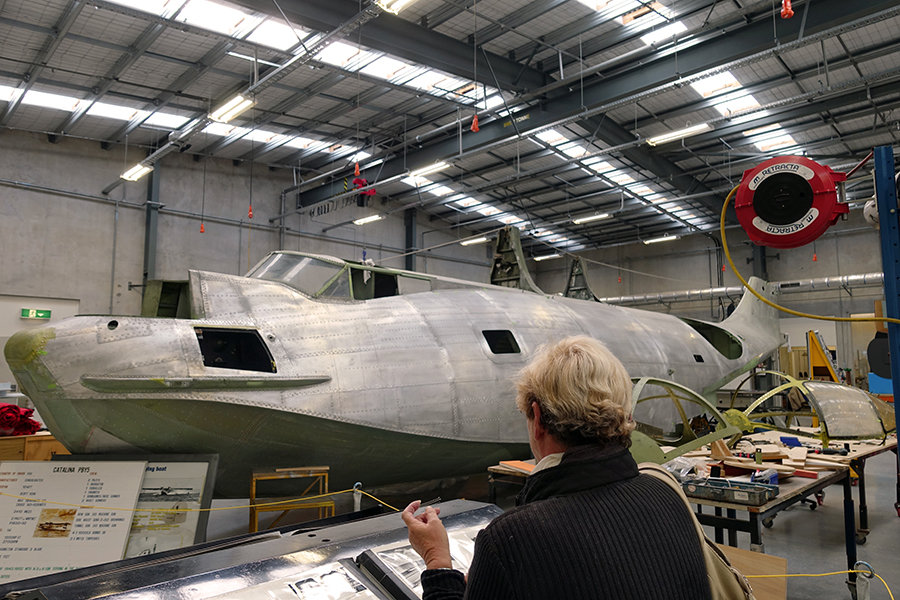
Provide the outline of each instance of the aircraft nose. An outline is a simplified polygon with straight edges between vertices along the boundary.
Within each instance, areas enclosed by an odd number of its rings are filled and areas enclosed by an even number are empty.
[[[55,387],[53,378],[41,363],[40,357],[47,353],[44,349],[49,340],[55,339],[55,329],[51,327],[45,327],[19,331],[9,338],[4,348],[4,354],[12,372],[16,374],[21,383],[23,378],[18,376],[27,372],[34,384],[40,386],[43,379],[43,387],[49,389]],[[31,390],[25,390],[27,394]]]

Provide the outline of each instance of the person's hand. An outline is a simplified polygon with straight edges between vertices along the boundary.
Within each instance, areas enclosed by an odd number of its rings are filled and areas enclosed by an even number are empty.
[[[417,500],[409,504],[400,515],[408,528],[410,545],[423,558],[427,569],[452,568],[448,537],[447,533],[438,516],[441,509],[428,506],[418,517],[414,513],[419,509],[421,502]]]

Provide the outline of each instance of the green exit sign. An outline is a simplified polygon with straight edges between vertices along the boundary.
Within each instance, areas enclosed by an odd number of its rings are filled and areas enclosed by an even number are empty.
[[[30,309],[24,308],[21,311],[21,318],[28,319],[50,319],[51,315],[51,310]]]

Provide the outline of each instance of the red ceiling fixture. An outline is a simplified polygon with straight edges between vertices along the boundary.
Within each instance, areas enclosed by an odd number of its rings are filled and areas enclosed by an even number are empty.
[[[771,159],[745,172],[736,196],[735,209],[740,224],[755,244],[775,248],[794,248],[810,243],[819,237],[843,215],[849,213],[849,206],[841,201],[846,175],[802,156],[785,156]]]

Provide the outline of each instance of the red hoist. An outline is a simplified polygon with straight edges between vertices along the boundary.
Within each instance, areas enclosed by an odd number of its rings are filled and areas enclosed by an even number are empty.
[[[801,156],[784,156],[771,159],[744,173],[735,201],[735,209],[738,220],[750,239],[758,245],[775,248],[794,248],[810,243],[819,237],[843,215],[849,213],[849,207],[844,201],[844,183],[848,176]]]

